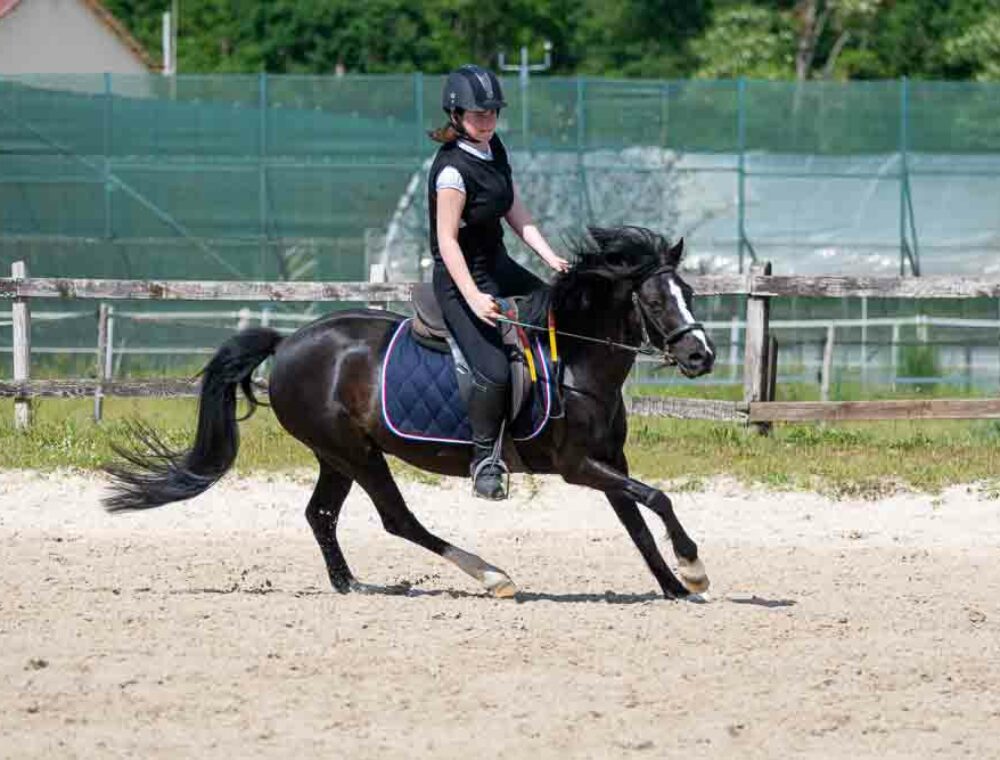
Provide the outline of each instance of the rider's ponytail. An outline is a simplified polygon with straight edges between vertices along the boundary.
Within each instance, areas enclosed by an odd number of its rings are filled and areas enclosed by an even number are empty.
[[[440,143],[448,143],[452,142],[465,135],[461,127],[461,120],[463,112],[461,109],[454,109],[450,114],[448,123],[434,130],[428,132],[428,136],[433,140]]]
[[[453,124],[449,123],[434,130],[428,131],[428,136],[433,140],[440,143],[448,143],[453,142],[459,138],[460,134]]]

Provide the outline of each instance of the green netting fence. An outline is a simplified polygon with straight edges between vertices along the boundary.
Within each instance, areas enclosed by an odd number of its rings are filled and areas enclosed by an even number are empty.
[[[426,277],[426,173],[434,148],[425,131],[441,123],[439,76],[414,75],[326,77],[253,75],[200,76],[48,75],[0,77],[0,270],[21,259],[36,276],[222,279],[365,279],[371,263],[383,263],[394,280]],[[640,223],[686,239],[691,265],[708,272],[740,270],[755,259],[773,261],[776,273],[1000,273],[1000,85],[924,82],[613,81],[601,79],[535,77],[524,88],[514,79],[504,81],[509,104],[499,123],[525,200],[553,241],[580,233],[586,224]],[[169,329],[119,324],[118,340],[170,350],[212,345],[235,321],[229,315]],[[78,350],[85,365],[93,327],[69,316],[36,326],[35,345]],[[805,302],[783,306],[789,318],[823,317],[844,307]],[[740,306],[715,299],[705,318],[727,320]],[[193,310],[194,304],[121,304],[121,309]],[[279,306],[276,317],[329,308]],[[973,316],[996,318],[995,304],[979,304]],[[67,313],[94,311],[93,303],[60,306]],[[9,376],[8,354],[0,354],[0,372]],[[4,329],[0,347],[10,345]]]

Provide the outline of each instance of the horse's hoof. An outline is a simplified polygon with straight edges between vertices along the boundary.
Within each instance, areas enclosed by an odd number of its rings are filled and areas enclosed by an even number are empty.
[[[518,590],[516,586],[509,577],[502,573],[497,571],[486,571],[483,575],[483,583],[486,589],[496,598],[510,598],[515,596]]]
[[[701,560],[697,559],[690,561],[683,558],[678,558],[678,569],[681,581],[690,592],[697,594],[707,591],[710,585],[704,566]]]
[[[341,578],[339,577],[335,579],[331,578],[331,582],[334,590],[340,594],[348,594],[355,590],[356,590],[357,582],[353,577]]]

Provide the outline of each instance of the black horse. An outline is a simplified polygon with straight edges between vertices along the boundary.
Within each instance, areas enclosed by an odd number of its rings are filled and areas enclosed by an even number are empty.
[[[211,486],[232,466],[238,449],[236,390],[241,385],[254,411],[251,372],[273,353],[269,385],[270,403],[279,422],[313,451],[319,462],[319,478],[305,514],[321,549],[333,587],[342,593],[358,586],[341,551],[336,532],[340,510],[353,483],[357,482],[371,498],[387,532],[410,540],[451,561],[497,596],[511,596],[518,590],[505,572],[430,533],[409,510],[388,468],[386,453],[422,469],[448,475],[468,475],[471,447],[404,440],[386,428],[380,412],[379,387],[385,348],[403,316],[379,310],[348,310],[329,315],[285,337],[267,328],[246,329],[225,342],[203,370],[196,438],[189,451],[171,452],[149,428],[138,428],[139,450],[117,450],[129,463],[108,467],[116,490],[104,501],[109,510],[150,508],[196,496]],[[636,343],[650,346],[691,378],[711,371],[715,348],[690,312],[692,290],[677,274],[684,243],[671,247],[663,237],[643,228],[590,229],[590,236],[576,246],[576,263],[544,292],[561,331],[598,339],[561,338],[564,416],[550,421],[540,436],[516,446],[526,472],[560,474],[567,482],[597,489],[604,493],[668,599],[706,590],[709,583],[693,540],[685,533],[666,494],[630,477],[624,450],[627,422],[621,389],[635,360]],[[638,501],[663,520],[678,563],[682,584],[669,569],[636,505]]]

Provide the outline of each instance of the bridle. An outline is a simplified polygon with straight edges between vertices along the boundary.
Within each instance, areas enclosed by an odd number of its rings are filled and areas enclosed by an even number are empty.
[[[679,363],[670,350],[683,336],[695,330],[704,330],[703,323],[694,321],[665,332],[652,315],[649,306],[637,292],[650,277],[673,270],[673,266],[659,266],[649,271],[643,272],[631,294],[633,304],[641,330],[642,340],[638,346],[605,339],[590,337],[556,329],[554,334],[583,341],[601,344],[611,348],[631,351],[638,354],[653,356],[662,353],[666,366],[674,366]],[[507,322],[527,329],[546,332],[547,328],[520,322],[501,316],[498,321]],[[652,343],[647,323],[663,341],[663,350],[659,349]]]

